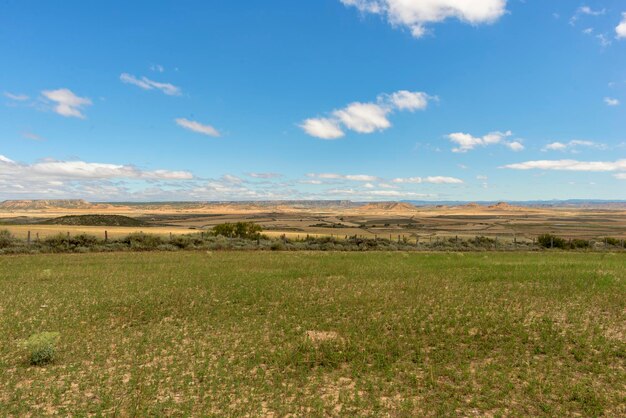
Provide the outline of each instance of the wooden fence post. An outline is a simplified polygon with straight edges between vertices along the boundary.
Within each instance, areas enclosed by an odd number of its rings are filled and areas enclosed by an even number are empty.
[[[27,234],[27,243],[29,247],[31,243],[31,231],[29,230]]]
[[[107,243],[108,241],[108,232],[106,229],[104,232],[104,242]]]

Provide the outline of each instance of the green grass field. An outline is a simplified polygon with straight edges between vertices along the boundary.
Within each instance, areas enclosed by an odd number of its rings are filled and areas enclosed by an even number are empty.
[[[81,254],[0,257],[0,415],[126,415],[303,416],[541,415],[624,416],[626,409],[626,258],[625,254],[544,253],[422,253],[197,252],[151,253]],[[58,331],[61,335],[57,360],[45,366],[30,366],[20,341],[40,331]]]

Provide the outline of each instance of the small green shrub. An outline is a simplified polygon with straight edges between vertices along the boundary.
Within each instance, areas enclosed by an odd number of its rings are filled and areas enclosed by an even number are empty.
[[[98,238],[92,235],[82,233],[71,237],[69,241],[72,246],[77,247],[91,247],[99,243]]]
[[[539,245],[545,248],[558,248],[562,249],[566,248],[567,244],[566,240],[557,236],[549,234],[544,234],[537,237],[537,241]]]
[[[55,357],[57,349],[57,344],[60,338],[60,334],[57,332],[43,332],[34,334],[27,339],[24,344],[29,353],[29,362],[33,365],[42,365],[47,364],[53,361]]]
[[[119,241],[127,245],[133,250],[146,250],[157,249],[160,245],[165,244],[163,240],[160,236],[141,232],[136,233],[131,233]]]
[[[67,250],[69,247],[69,238],[67,234],[60,233],[46,237],[43,241],[44,245],[54,251],[59,250],[57,251]]]
[[[611,237],[606,237],[604,240],[607,245],[616,246],[621,246],[621,243],[619,239]]]
[[[579,239],[572,239],[570,243],[570,248],[574,249],[585,248],[589,248],[591,243],[587,240]]]
[[[285,249],[285,247],[283,243],[279,241],[275,241],[271,243],[270,248],[273,251],[281,251]]]
[[[7,230],[0,230],[0,248],[7,248],[13,245],[15,241],[15,239],[11,233]]]
[[[472,240],[472,244],[476,246],[477,247],[485,247],[490,248],[495,245],[495,240],[487,237],[482,236],[478,236]]]

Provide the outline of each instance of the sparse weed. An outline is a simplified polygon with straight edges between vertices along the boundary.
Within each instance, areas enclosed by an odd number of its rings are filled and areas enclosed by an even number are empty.
[[[29,364],[37,366],[44,365],[52,362],[55,358],[57,350],[57,345],[61,335],[57,332],[42,332],[31,335],[24,343],[25,348],[27,349],[29,358]]]

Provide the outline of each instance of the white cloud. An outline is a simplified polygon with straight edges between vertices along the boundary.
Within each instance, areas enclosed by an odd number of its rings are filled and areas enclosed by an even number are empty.
[[[150,70],[156,72],[162,73],[166,70],[165,69],[162,65],[156,64],[154,64],[150,66]]]
[[[325,194],[332,195],[350,196],[358,198],[359,197],[374,197],[397,198],[401,198],[432,197],[432,195],[424,194],[413,192],[393,190],[366,190],[344,189],[333,189],[325,191]]]
[[[580,140],[573,140],[566,143],[560,142],[553,142],[546,145],[541,151],[566,151],[577,152],[577,148],[582,147],[594,148],[599,149],[606,149],[606,146],[592,141]]]
[[[220,135],[219,131],[216,130],[213,126],[209,125],[202,124],[196,121],[192,121],[185,118],[178,118],[174,120],[178,125],[186,129],[202,134],[214,137],[219,137]]]
[[[622,19],[621,21],[615,29],[617,39],[625,39],[626,37],[626,12],[625,12],[623,13],[622,14]]]
[[[24,94],[16,94],[8,92],[4,92],[3,95],[8,98],[15,101],[25,101],[29,99],[29,96]]]
[[[567,149],[568,145],[564,143],[558,142],[554,142],[545,146],[542,150],[543,151],[550,151],[548,150],[557,151],[563,151]]]
[[[53,110],[58,114],[67,117],[72,117],[85,118],[84,114],[81,111],[84,106],[88,106],[92,104],[91,99],[77,96],[70,90],[63,87],[62,89],[42,91],[42,95],[49,100],[55,103]]]
[[[626,173],[619,173],[614,175],[615,178],[621,180],[626,180]]]
[[[341,109],[334,110],[330,117],[314,118],[306,119],[300,126],[308,135],[322,139],[336,139],[345,136],[343,128],[362,134],[368,134],[378,131],[382,131],[391,127],[391,123],[387,117],[395,111],[407,111],[426,110],[429,101],[438,99],[422,92],[414,92],[402,90],[390,94],[382,94],[377,97],[376,102],[354,102]]]
[[[514,151],[522,151],[524,148],[520,141],[505,141],[505,139],[513,135],[511,131],[507,131],[505,132],[492,132],[481,137],[475,137],[470,134],[461,132],[449,134],[447,137],[452,142],[458,145],[458,147],[452,149],[453,152],[460,153],[466,152],[480,146],[484,147],[485,146],[502,143]]]
[[[359,133],[371,133],[378,130],[379,131],[389,128],[391,124],[387,118],[389,110],[377,104],[371,103],[361,103],[355,102],[340,110],[332,113],[349,129]]]
[[[420,92],[413,92],[402,90],[394,93],[390,95],[389,100],[394,106],[397,110],[409,110],[407,111],[423,110],[427,108],[430,97],[426,93]]]
[[[366,182],[375,181],[379,178],[369,175],[347,175],[346,174],[345,179],[352,181]]]
[[[141,170],[131,165],[123,165],[103,163],[93,163],[81,161],[73,161],[45,160],[30,164],[21,164],[0,155],[1,174],[15,176],[21,180],[34,178],[50,180],[69,179],[97,180],[110,179],[144,179],[167,180],[185,180],[192,179],[193,175],[186,171],[177,171],[161,170],[147,171]]]
[[[607,9],[594,10],[587,6],[583,6],[578,9],[578,13],[582,14],[594,16],[597,16],[605,14],[606,10]]]
[[[575,25],[576,23],[580,18],[580,17],[584,15],[589,16],[598,16],[602,15],[606,13],[606,9],[593,10],[588,6],[583,6],[578,8],[574,14],[570,19],[569,22],[571,25]]]
[[[308,176],[307,177],[313,178],[326,179],[332,179],[330,180],[339,179],[343,179],[346,177],[343,175],[332,173],[310,173],[306,175]]]
[[[421,177],[410,177],[408,178],[396,178],[391,181],[395,183],[412,184],[419,184],[423,181]]]
[[[21,134],[23,138],[35,141],[42,141],[45,139],[39,135],[36,134],[31,132],[22,132],[22,134]]]
[[[535,169],[544,170],[574,171],[593,172],[626,171],[626,160],[620,160],[613,162],[604,162],[598,161],[586,162],[574,160],[539,160],[535,161],[530,161],[502,166],[505,168],[520,170],[531,170]]]
[[[279,178],[283,177],[283,175],[278,173],[269,172],[265,173],[261,173],[251,172],[246,174],[248,175],[248,176],[253,178],[266,179],[270,179]]]
[[[132,178],[155,179],[172,179],[170,180],[190,179],[193,177],[190,173],[182,171],[169,171],[165,170],[147,171],[142,171],[132,166],[97,163],[91,163],[80,161],[46,161],[33,164],[28,167],[31,172],[37,174],[41,174],[52,177],[63,178],[91,178],[95,179],[112,178]]]
[[[617,99],[609,97],[605,97],[604,100],[605,104],[608,106],[618,106],[620,105],[620,101]]]
[[[361,182],[370,182],[378,180],[378,177],[370,175],[360,174],[354,174],[346,175],[334,173],[309,173],[306,177],[328,180],[345,180]]]
[[[83,198],[96,201],[152,201],[195,200],[199,201],[220,200],[256,200],[323,199],[330,194],[355,199],[376,199],[420,197],[431,197],[436,196],[417,193],[412,190],[404,190],[398,183],[387,183],[374,175],[324,173],[308,175],[308,180],[289,180],[282,183],[258,181],[253,181],[230,174],[226,174],[219,178],[203,179],[195,177],[189,171],[158,170],[145,170],[132,165],[46,159],[27,164],[15,161],[0,154],[0,199],[29,198],[59,199],[64,198]],[[462,181],[449,177],[423,177],[424,183],[443,184],[448,183],[457,184]],[[295,184],[309,184],[324,188],[312,192],[291,187]],[[329,191],[323,186],[330,183],[350,185]],[[274,178],[273,173],[257,173],[253,178]]]
[[[418,184],[422,183],[441,184],[461,184],[464,182],[460,179],[452,177],[438,176],[429,176],[424,178],[420,177],[396,178],[392,180],[393,183],[406,184]]]
[[[374,0],[340,0],[344,5],[355,7],[363,13],[370,13],[385,16],[391,25],[409,28],[413,36],[417,38],[422,37],[427,31],[426,26],[431,23],[438,23],[450,18],[454,18],[473,25],[492,23],[496,21],[506,13],[506,0]]]
[[[120,74],[120,80],[125,83],[134,85],[139,87],[145,90],[152,90],[156,89],[162,91],[165,95],[178,96],[182,94],[180,88],[169,83],[163,83],[154,81],[144,76],[140,79],[131,74],[125,73]]]
[[[463,181],[457,178],[440,176],[431,176],[426,178],[425,177],[424,182],[428,183],[437,184],[461,184],[464,182]]]
[[[512,141],[504,144],[513,151],[517,152],[521,151],[525,149],[524,145],[521,142],[517,141]]]
[[[596,35],[596,38],[599,42],[602,47],[606,47],[612,44],[611,40],[609,38],[606,34],[600,34]]]
[[[337,139],[342,137],[345,135],[339,126],[338,122],[332,119],[326,118],[311,118],[304,121],[300,126],[308,135],[322,139]]]
[[[220,180],[225,183],[236,184],[240,184],[244,183],[244,180],[236,176],[228,174],[226,174],[222,176]]]

